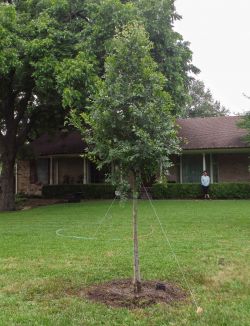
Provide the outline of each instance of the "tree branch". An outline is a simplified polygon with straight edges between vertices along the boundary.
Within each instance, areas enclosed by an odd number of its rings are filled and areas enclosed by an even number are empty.
[[[75,12],[70,12],[69,17],[68,17],[63,21],[65,22],[69,22],[74,19],[79,18],[81,18],[88,22],[90,22],[90,20],[87,16],[83,14],[84,12],[83,8],[82,10],[79,10]]]
[[[28,107],[28,103],[30,102],[32,94],[32,89],[29,89],[25,95],[20,101],[17,105],[18,107],[17,114],[14,120],[15,120],[15,126],[17,127],[19,123],[24,116],[25,112],[26,111]]]
[[[14,111],[14,106],[16,94],[13,90],[13,85],[14,81],[15,71],[13,68],[5,79],[4,77],[1,81],[1,88],[3,88],[3,93],[4,95],[2,101],[2,107],[1,109],[2,117],[5,121],[6,126],[6,130],[13,129]]]
[[[29,119],[30,120],[26,119],[26,121],[23,121],[23,123],[22,127],[19,132],[16,141],[17,139],[17,147],[22,146],[28,137],[28,136],[34,125],[34,121],[35,121],[37,116],[37,112],[34,112]]]
[[[0,133],[0,155],[3,151],[4,147],[4,135],[3,137],[2,133]]]

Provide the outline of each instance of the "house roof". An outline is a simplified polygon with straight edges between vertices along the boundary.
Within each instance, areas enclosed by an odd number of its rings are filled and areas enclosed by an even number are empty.
[[[38,156],[42,156],[58,154],[82,154],[86,145],[83,141],[80,133],[76,131],[70,132],[59,132],[55,134],[51,135],[47,134],[42,135],[41,137],[32,142],[32,148],[34,152]]]
[[[246,130],[238,127],[237,124],[242,118],[239,116],[223,116],[221,117],[191,118],[185,119],[179,119],[176,123],[180,126],[179,135],[183,139],[183,143],[182,147],[184,150],[207,149],[222,149],[245,148],[249,148],[249,146],[242,138],[247,134]]]
[[[184,119],[178,119],[176,123],[180,126],[179,135],[182,139],[182,146],[183,150],[219,149],[250,148],[242,139],[247,133],[247,131],[238,127],[237,124],[241,117],[237,116],[224,116],[222,117],[192,118]],[[73,132],[67,133],[63,132],[52,135],[45,134],[33,142],[32,143],[32,147],[36,155],[41,156],[60,154],[82,154],[86,145],[82,140],[81,134],[74,130]]]

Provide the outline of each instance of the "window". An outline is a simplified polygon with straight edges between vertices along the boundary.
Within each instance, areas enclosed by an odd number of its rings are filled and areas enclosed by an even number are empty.
[[[182,158],[182,182],[185,183],[200,183],[201,174],[203,170],[203,158],[202,154],[197,154],[193,155],[183,155]]]
[[[30,183],[32,184],[37,183],[48,184],[49,176],[49,160],[47,159],[40,159],[36,160],[31,160],[30,163]]]

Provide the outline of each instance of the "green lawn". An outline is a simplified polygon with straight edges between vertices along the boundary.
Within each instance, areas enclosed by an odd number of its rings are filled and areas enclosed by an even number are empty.
[[[250,201],[177,201],[171,200],[153,202],[182,268],[183,272],[199,306],[203,307],[204,313],[199,317],[195,312],[196,308],[192,303],[169,305],[160,304],[143,309],[130,310],[123,308],[117,309],[87,301],[74,295],[77,290],[92,284],[120,278],[127,278],[132,275],[131,202],[122,207],[116,202],[102,225],[98,224],[103,218],[112,201],[91,201],[78,204],[65,204],[36,208],[31,210],[0,214],[0,325],[120,325],[177,325],[212,325],[238,326],[250,325]],[[148,201],[140,201],[139,206],[139,220],[141,271],[143,279],[154,279],[174,282],[186,289],[186,285],[151,208]]]

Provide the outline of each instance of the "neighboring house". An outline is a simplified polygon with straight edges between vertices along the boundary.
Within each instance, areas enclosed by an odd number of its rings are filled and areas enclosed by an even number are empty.
[[[177,120],[180,127],[179,134],[182,139],[182,155],[173,157],[172,159],[174,166],[170,169],[168,178],[170,182],[187,183],[195,183],[200,182],[200,176],[202,171],[206,169],[211,177],[211,182],[250,182],[250,174],[248,168],[250,164],[250,146],[243,141],[243,138],[246,134],[246,130],[238,128],[237,123],[241,118],[234,116],[232,117],[193,118]],[[85,145],[77,131],[70,133],[61,133],[56,135],[52,138],[46,134],[32,143],[32,146],[36,159],[18,161],[16,168],[16,192],[21,192],[32,195],[41,194],[41,189],[44,184],[76,184],[99,183],[104,182],[105,177],[104,173],[97,170],[94,164],[87,159],[81,156],[84,151]]]
[[[103,183],[105,180],[105,173],[97,170],[94,164],[87,159],[82,157],[82,155],[86,146],[82,140],[81,135],[75,131],[70,133],[66,132],[61,132],[51,136],[46,134],[37,139],[31,144],[35,159],[21,160],[18,161],[16,167],[16,192],[20,194],[20,192],[31,195],[41,195],[41,190],[43,185],[64,184],[76,184]]]
[[[207,170],[211,178],[211,183],[232,182],[250,182],[250,175],[249,171],[250,161],[250,144],[244,143],[244,137],[247,133],[247,131],[238,127],[237,124],[242,117],[236,116],[224,116],[222,117],[196,118],[182,119],[178,120],[180,128],[179,135],[183,138],[182,151],[182,155],[175,157],[174,161],[175,165],[170,172],[169,180],[184,183],[195,183],[200,182],[200,178],[202,170]]]

